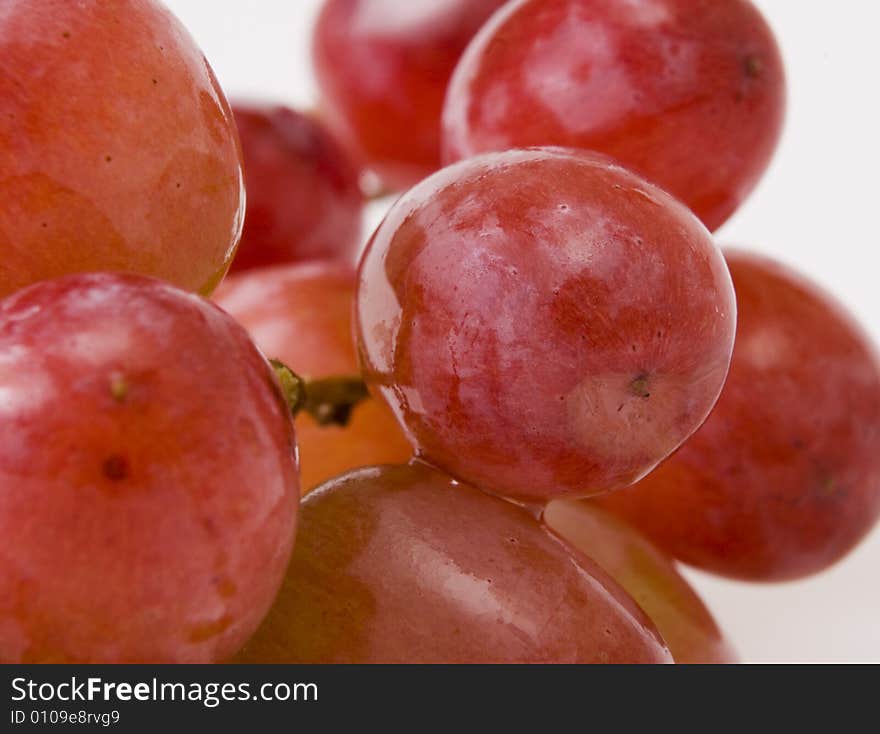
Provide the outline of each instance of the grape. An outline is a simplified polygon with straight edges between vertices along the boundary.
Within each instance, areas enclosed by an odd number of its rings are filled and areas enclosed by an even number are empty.
[[[135,275],[72,275],[26,288],[0,303],[0,538],[0,663],[117,663],[212,662],[225,659],[243,644],[260,623],[280,585],[291,549],[299,493],[293,427],[273,372],[241,327],[211,304],[161,282]]]
[[[455,65],[468,42],[493,11],[504,4],[502,0],[326,0],[314,32],[314,61],[322,98],[322,111],[333,127],[362,160],[375,170],[389,188],[406,188],[440,167],[440,116],[447,84]]]
[[[815,285],[773,261],[731,250],[726,254],[737,292],[740,317],[737,343],[727,384],[715,411],[697,434],[671,459],[636,487],[607,500],[606,506],[630,520],[676,558],[710,571],[747,580],[774,581],[792,579],[821,571],[846,554],[876,523],[880,510],[880,363],[869,340],[843,308]]]
[[[449,162],[487,151],[535,145],[562,145],[604,152],[684,201],[713,230],[725,222],[753,189],[769,163],[781,133],[785,109],[785,80],[782,60],[773,33],[749,0],[704,1],[672,0],[520,0],[494,16],[468,47],[452,78],[443,114],[445,160]]]
[[[236,104],[233,109],[241,140],[245,163],[248,197],[246,222],[241,243],[232,266],[233,271],[291,261],[319,259],[336,259],[353,262],[360,242],[363,197],[359,185],[359,172],[321,123],[307,116],[285,107],[254,107]]]
[[[437,173],[402,197],[375,234],[361,262],[356,323],[366,378],[388,401],[423,458],[459,478],[496,494],[532,501],[593,495],[634,483],[667,456],[702,423],[719,395],[729,363],[735,328],[735,300],[724,260],[704,228],[685,208],[648,183],[598,157],[554,148],[483,155]]]
[[[305,378],[322,378],[360,374],[352,336],[351,316],[354,297],[354,273],[341,264],[307,263],[254,270],[228,278],[216,292],[215,301],[245,326],[265,354],[284,362]],[[306,412],[296,416],[297,438],[300,451],[302,489],[306,491],[329,479],[350,469],[374,464],[406,462],[413,453],[393,415],[381,400],[370,400],[355,407],[348,427],[320,426]]]
[[[557,500],[548,504],[542,518],[548,528],[594,561],[630,594],[652,620],[668,645],[676,662],[686,664],[729,663],[736,661],[736,656],[703,603],[668,558],[645,538],[609,513],[589,502],[565,500]]]
[[[163,278],[183,288],[210,293],[226,271],[240,234],[244,204],[239,147],[231,112],[209,66],[189,35],[163,5],[151,0],[118,0],[114,2],[54,0],[0,0],[0,241],[0,297],[35,282],[69,273],[95,271],[130,271]]]
[[[418,462],[408,466],[362,469],[329,482],[305,498],[300,511],[300,531],[288,575],[271,614],[236,662],[367,663],[656,662],[669,661],[668,653],[648,620],[629,597],[587,558],[575,555],[543,529],[526,510],[454,481]]]

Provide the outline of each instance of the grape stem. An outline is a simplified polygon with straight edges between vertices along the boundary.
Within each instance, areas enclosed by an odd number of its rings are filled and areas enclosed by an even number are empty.
[[[270,360],[280,383],[286,400],[293,416],[305,411],[321,426],[335,425],[344,427],[348,425],[353,409],[360,403],[369,398],[369,392],[361,376],[342,376],[311,380],[307,380],[297,374],[287,366],[278,360]]]

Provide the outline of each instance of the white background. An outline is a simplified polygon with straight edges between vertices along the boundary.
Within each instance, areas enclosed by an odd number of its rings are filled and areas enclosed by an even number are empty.
[[[880,82],[880,48],[876,36],[880,7],[872,0],[837,0],[833,5],[819,0],[757,0],[781,41],[789,77],[789,114],[783,144],[768,175],[748,203],[719,234],[720,241],[761,250],[774,255],[821,281],[846,303],[880,341],[880,286],[877,282],[880,244],[877,222],[880,211],[880,142]],[[880,530],[847,559],[829,572],[802,582],[770,586],[735,583],[688,572],[745,661],[880,661]],[[280,101],[304,108],[314,103],[316,94],[309,61],[310,31],[320,0],[165,0],[198,40],[230,98]]]

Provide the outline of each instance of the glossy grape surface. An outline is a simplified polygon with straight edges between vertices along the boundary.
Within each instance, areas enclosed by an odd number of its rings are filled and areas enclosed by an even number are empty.
[[[307,379],[359,375],[351,323],[354,298],[354,272],[340,264],[311,263],[253,270],[227,279],[216,292],[215,300],[244,326],[267,356],[280,360]],[[406,462],[413,452],[389,408],[379,399],[372,399],[356,406],[347,427],[320,426],[306,413],[299,414],[296,419],[301,471],[301,485],[304,492],[329,479],[352,469],[376,464]]]
[[[603,500],[605,506],[623,515],[676,557],[707,570],[749,580],[782,580],[800,577],[823,570],[850,550],[876,523],[880,510],[880,363],[871,341],[839,304],[813,284],[780,265],[754,255],[731,251],[726,254],[737,292],[740,320],[730,375],[720,401],[706,424],[668,461],[634,488]]]
[[[210,293],[225,273],[240,235],[244,206],[240,152],[231,112],[208,64],[187,32],[160,3],[149,0],[79,0],[0,0],[0,297],[35,282],[74,272],[131,271],[162,278],[186,289]]]
[[[736,656],[703,603],[688,583],[676,569],[672,561],[643,536],[613,515],[587,501],[555,500],[548,505],[543,514],[543,521],[549,529],[595,562],[627,591],[653,621],[678,664],[711,664],[736,662]]]
[[[32,286],[0,302],[0,628],[0,663],[217,662],[236,651],[259,625],[280,584],[291,550],[299,492],[292,422],[271,369],[242,328],[213,305],[159,281],[130,275],[76,275]]]
[[[537,145],[562,145],[604,152],[682,200],[713,230],[725,222],[755,186],[770,161],[782,129],[785,107],[785,80],[781,56],[771,30],[752,3],[747,0],[521,0],[495,16],[470,45],[454,75],[444,109],[444,149],[447,163],[485,151]]]
[[[354,263],[360,241],[363,198],[359,183],[359,172],[321,122],[286,107],[258,107],[236,104],[233,108],[243,151],[247,192],[247,214],[241,242],[232,266],[233,271],[287,262],[320,259],[330,259]]]
[[[563,496],[590,496],[632,484],[658,464],[703,422],[720,392],[728,368],[735,328],[735,300],[726,266],[707,231],[685,208],[645,181],[594,156],[554,148],[485,155],[443,170],[401,197],[374,236],[360,265],[357,325],[366,379],[383,394],[425,459],[463,480],[497,494],[533,501]]]
[[[503,5],[504,0],[326,0],[314,32],[314,61],[322,98],[321,111],[332,126],[364,163],[374,170],[390,189],[406,188],[440,167],[440,116],[448,81],[465,46],[494,10]]]
[[[301,508],[299,536],[285,584],[268,619],[238,658],[238,662],[385,663],[667,662],[670,658],[650,623],[630,598],[591,561],[568,550],[522,508],[479,492],[419,463],[409,466],[363,469],[333,480],[306,497]]]

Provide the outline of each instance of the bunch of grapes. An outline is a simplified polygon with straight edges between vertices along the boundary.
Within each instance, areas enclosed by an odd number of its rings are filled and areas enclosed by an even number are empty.
[[[736,210],[764,173],[780,137],[785,107],[785,72],[773,33],[749,0],[326,0],[314,32],[314,57],[322,98],[317,112],[228,102],[194,41],[158,0],[0,0],[0,604],[0,662],[732,662],[736,654],[676,562],[751,581],[789,580],[824,570],[856,546],[880,517],[880,360],[867,336],[836,301],[790,269],[752,253],[719,249],[711,234]],[[369,181],[375,191],[401,193],[364,249],[360,223]]]

